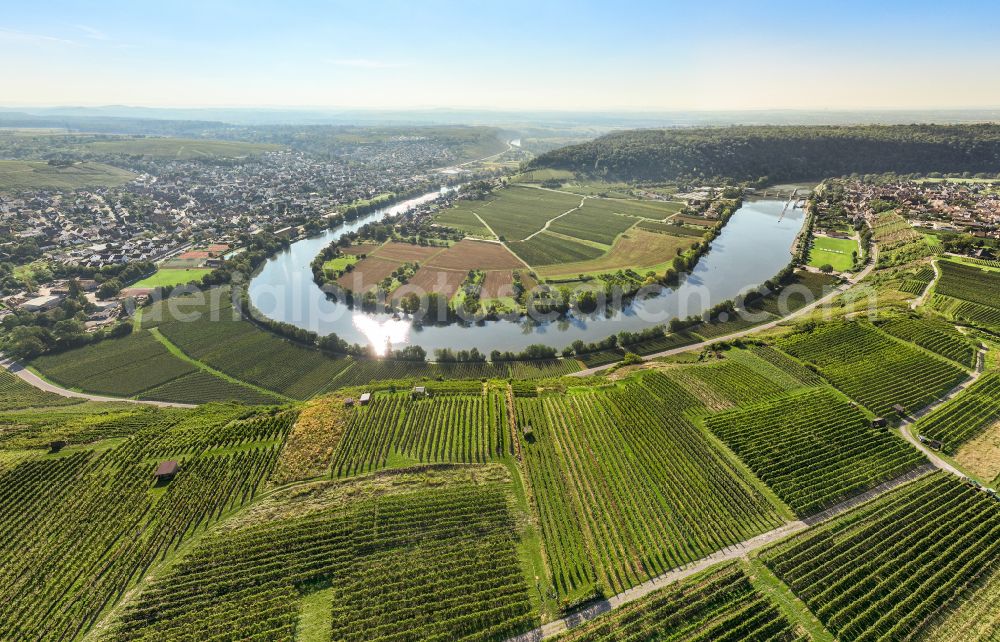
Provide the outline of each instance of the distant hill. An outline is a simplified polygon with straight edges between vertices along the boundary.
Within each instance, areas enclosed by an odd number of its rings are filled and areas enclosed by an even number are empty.
[[[971,124],[967,125],[817,126],[752,126],[629,130],[606,135],[586,143],[564,147],[541,155],[529,163],[529,169],[549,168],[573,171],[583,175],[614,180],[662,180],[718,177],[740,180],[790,181],[852,174],[892,172],[903,173],[964,172],[997,174],[1000,170],[1000,124]]]

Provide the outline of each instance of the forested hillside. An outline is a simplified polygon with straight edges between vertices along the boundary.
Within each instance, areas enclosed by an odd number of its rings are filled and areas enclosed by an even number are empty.
[[[781,181],[811,179],[839,175],[891,172],[905,173],[962,172],[997,174],[1000,170],[1000,125],[820,126],[816,127],[782,126],[630,130],[606,135],[590,142],[561,148],[539,156],[530,163],[530,168],[549,168],[569,170],[587,175],[617,180],[661,180],[723,177],[732,179]]]

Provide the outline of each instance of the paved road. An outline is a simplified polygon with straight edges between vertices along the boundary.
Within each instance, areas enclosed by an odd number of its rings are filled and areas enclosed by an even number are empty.
[[[730,341],[773,328],[783,323],[806,314],[837,296],[849,290],[870,274],[877,262],[878,251],[877,246],[873,245],[869,264],[861,271],[845,283],[840,285],[825,296],[779,319],[744,330],[698,343],[683,346],[651,354],[641,357],[643,361],[649,361],[661,357],[669,356],[691,351],[701,350],[713,344]],[[591,375],[616,366],[617,362],[581,370],[567,376],[583,377]]]
[[[1,366],[27,383],[43,391],[70,398],[76,398],[101,402],[122,402],[160,407],[193,408],[197,405],[180,403],[112,397],[78,392],[61,387],[44,380],[13,359],[7,358],[0,361]]]
[[[931,472],[935,467],[931,464],[926,464],[808,518],[788,522],[777,528],[744,541],[693,562],[682,568],[668,572],[607,599],[593,603],[584,609],[510,639],[506,642],[535,642],[555,636],[586,622],[602,614],[644,597],[653,592],[722,562],[748,557],[750,553],[763,548],[782,539],[840,515],[882,494]]]

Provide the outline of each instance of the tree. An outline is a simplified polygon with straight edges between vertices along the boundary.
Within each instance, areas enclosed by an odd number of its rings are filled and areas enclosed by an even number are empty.
[[[97,292],[97,297],[102,300],[107,300],[117,295],[122,290],[122,283],[116,278],[112,278],[101,284]]]

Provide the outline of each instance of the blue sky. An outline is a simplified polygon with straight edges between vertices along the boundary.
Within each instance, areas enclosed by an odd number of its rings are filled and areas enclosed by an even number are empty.
[[[432,107],[554,109],[803,109],[1000,107],[1000,2],[777,2],[755,1],[647,2],[446,1],[374,2],[240,2],[207,0],[55,2],[7,3],[0,15],[0,105],[286,106],[411,108]]]

